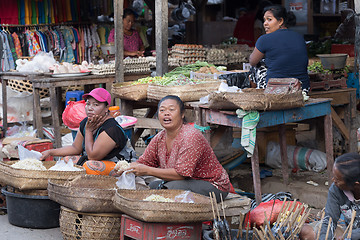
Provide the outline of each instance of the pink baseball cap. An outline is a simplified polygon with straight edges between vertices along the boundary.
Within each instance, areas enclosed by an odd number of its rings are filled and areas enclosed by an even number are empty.
[[[111,106],[111,96],[109,92],[106,89],[102,88],[94,88],[90,93],[86,94],[83,95],[83,99],[85,99],[85,100],[90,96],[96,99],[97,101],[102,102],[107,102],[109,106],[110,104]]]

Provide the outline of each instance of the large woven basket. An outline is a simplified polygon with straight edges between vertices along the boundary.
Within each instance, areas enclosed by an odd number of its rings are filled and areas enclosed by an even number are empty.
[[[98,213],[119,212],[119,210],[114,207],[112,200],[115,194],[116,183],[117,179],[115,177],[91,175],[85,175],[77,177],[73,180],[66,180],[68,181],[51,179],[48,183],[48,193],[50,199],[66,207],[76,211]]]
[[[112,89],[111,90],[115,97],[118,97],[122,99],[131,100],[137,101],[146,99],[147,95],[148,87],[149,84],[134,84],[134,82],[126,82],[122,83],[116,83],[112,85]]]
[[[144,199],[152,194],[154,194],[173,199],[178,195],[183,193],[183,190],[128,190],[122,189],[124,190],[117,190],[114,199],[114,204],[119,210],[132,217],[147,222],[175,222],[179,223],[190,222],[207,221],[212,219],[212,210],[210,200],[208,197],[198,194],[193,193],[195,203],[169,202],[164,202],[144,201]]]
[[[30,80],[21,80],[12,79],[8,80],[8,86],[12,89],[21,92],[27,92],[31,93],[33,92],[33,88],[32,84]],[[43,88],[39,91],[40,98],[50,97],[49,96],[49,89]]]
[[[116,240],[120,239],[121,218],[121,214],[109,213],[98,214],[94,213],[86,213],[74,211],[63,206],[61,207],[59,223],[60,221],[60,229],[64,240],[100,240]]]
[[[189,101],[198,101],[202,97],[206,96],[210,93],[219,89],[221,81],[209,81],[202,83],[196,84],[192,84],[176,86],[165,86],[153,84],[149,85],[147,93],[147,98],[150,99],[160,100],[164,97],[168,95],[174,95],[178,96],[181,100],[186,102]]]
[[[226,92],[214,92],[210,94],[209,99],[209,107],[213,109],[222,109],[227,110],[240,108],[244,110],[257,110],[261,111],[272,110],[279,110],[295,108],[304,106],[304,101],[303,96],[301,91],[293,93],[285,94],[265,94],[263,89],[255,89],[250,88],[246,89],[242,89],[242,93]]]
[[[48,183],[48,179],[57,179],[62,180],[73,179],[77,176],[85,174],[85,170],[83,167],[79,167],[82,171],[64,171],[42,170],[35,170],[17,169],[10,166],[18,161],[5,161],[0,163],[0,181],[7,185],[23,190],[38,189],[36,190],[47,189]],[[54,161],[44,161],[43,163],[47,170],[48,169],[57,163]]]

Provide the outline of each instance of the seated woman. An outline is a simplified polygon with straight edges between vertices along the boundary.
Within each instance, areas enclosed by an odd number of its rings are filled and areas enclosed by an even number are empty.
[[[220,200],[220,193],[224,199],[230,190],[230,182],[228,174],[219,162],[208,142],[199,130],[188,124],[184,124],[184,103],[176,96],[169,95],[163,98],[158,105],[158,114],[159,120],[164,129],[153,138],[145,150],[144,154],[135,162],[131,163],[128,170],[138,176],[153,176],[162,179],[162,181],[155,181],[150,183],[150,189],[157,189],[162,188],[169,189],[174,189],[189,190],[193,192],[208,196],[210,192],[214,192],[218,201]]]
[[[108,107],[111,103],[111,96],[109,92],[102,88],[96,88],[89,93],[82,96],[86,101],[85,109],[87,117],[81,122],[78,132],[72,145],[63,147],[58,149],[51,149],[43,152],[41,160],[45,159],[49,156],[58,156],[83,155],[81,159],[86,159],[86,161],[83,165],[87,174],[102,175],[113,175],[114,173],[113,169],[118,161],[124,159],[129,161],[135,156],[131,150],[131,145],[128,144],[128,139],[124,131],[118,123],[109,113]]]
[[[129,9],[125,9],[123,15],[123,20],[124,42],[124,57],[135,57],[144,56],[144,55],[145,48],[143,42],[139,34],[136,30],[132,28],[135,22],[135,13],[133,10]],[[108,42],[114,42],[114,30],[113,28],[110,32],[108,39]]]
[[[282,5],[275,5],[273,6],[269,6],[264,9],[264,22],[263,24],[266,34],[259,37],[256,43],[255,48],[250,56],[250,65],[255,66],[264,58],[267,69],[266,75],[266,79],[262,78],[253,78],[258,82],[255,82],[259,88],[265,88],[267,83],[270,78],[298,78],[302,83],[303,91],[307,93],[309,91],[310,85],[309,77],[307,72],[308,60],[306,45],[303,36],[295,32],[288,29],[288,27],[296,25],[296,17],[293,12],[288,12]]]
[[[360,184],[360,155],[357,153],[348,153],[336,158],[333,168],[333,182],[329,189],[326,206],[325,207],[325,216],[321,224],[320,239],[325,239],[326,236],[330,218],[332,219],[328,237],[328,239],[341,239],[342,233],[342,229],[338,231],[337,226],[341,213],[344,217],[346,228],[349,224],[352,216],[352,211],[355,210],[356,214],[353,224],[351,239],[360,239]],[[315,232],[311,229],[306,229],[303,233],[302,239],[315,239]]]

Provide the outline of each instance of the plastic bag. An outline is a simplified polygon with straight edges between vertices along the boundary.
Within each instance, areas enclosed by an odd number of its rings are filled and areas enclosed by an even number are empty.
[[[25,91],[24,92],[20,92],[12,89],[8,86],[6,87],[7,97],[7,102],[6,100],[7,108],[7,121],[9,122],[32,121],[33,119],[33,94]],[[2,88],[0,85],[0,116],[3,116],[2,99]]]
[[[20,160],[29,159],[35,159],[40,160],[40,157],[43,155],[40,152],[32,150],[29,150],[24,147],[20,145],[18,145],[18,149],[19,157]]]
[[[192,192],[190,191],[184,191],[183,193],[178,195],[174,197],[175,202],[192,203],[194,203],[194,197]]]
[[[45,52],[38,52],[30,62],[26,59],[20,59],[16,60],[16,66],[17,64],[16,70],[20,72],[36,72],[45,73],[50,72],[49,68],[54,65],[56,61],[53,56],[52,52],[47,53]]]
[[[131,189],[136,190],[135,176],[136,175],[132,173],[128,173],[128,171],[125,171],[121,176],[117,178],[119,180],[116,183],[117,187],[120,189]]]
[[[309,170],[317,172],[323,171],[327,165],[326,158],[326,154],[318,150],[300,147],[294,146],[287,146],[287,153],[289,166],[292,168],[304,170]],[[265,164],[273,168],[281,168],[282,164],[281,165],[280,150],[280,144],[273,142],[269,142],[267,146],[267,150]]]
[[[69,101],[62,115],[62,119],[65,125],[71,129],[72,130],[78,130],[81,121],[87,116],[85,110],[85,106],[86,104],[84,100],[80,100],[82,101],[73,102],[75,101]]]
[[[49,170],[62,171],[81,171],[81,169],[76,167],[74,167],[74,165],[73,161],[68,161],[67,164],[64,160],[61,160],[57,161],[55,165],[50,168],[49,169]]]

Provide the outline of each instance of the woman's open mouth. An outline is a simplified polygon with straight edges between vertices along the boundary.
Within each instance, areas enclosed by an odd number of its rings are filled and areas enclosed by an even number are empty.
[[[164,118],[163,121],[164,124],[168,124],[171,123],[172,120],[169,118]]]

